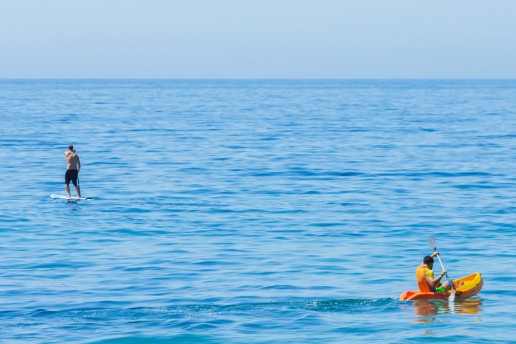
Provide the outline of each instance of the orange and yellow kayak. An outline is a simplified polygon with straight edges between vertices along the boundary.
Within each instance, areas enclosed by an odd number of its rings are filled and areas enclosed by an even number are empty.
[[[455,287],[455,298],[460,299],[467,298],[476,295],[481,289],[483,285],[483,281],[482,277],[480,273],[477,272],[470,275],[454,280],[453,283]],[[448,299],[450,295],[450,291],[444,292],[422,292],[418,290],[416,291],[409,291],[403,292],[400,296],[400,300],[405,301],[415,300],[432,299]]]

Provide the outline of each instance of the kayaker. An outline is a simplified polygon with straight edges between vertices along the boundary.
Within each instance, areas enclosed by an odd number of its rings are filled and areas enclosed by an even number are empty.
[[[421,292],[444,292],[451,289],[451,288],[448,282],[441,283],[441,280],[445,275],[447,271],[443,269],[443,271],[436,277],[434,277],[433,267],[434,259],[439,253],[436,251],[430,256],[426,256],[423,258],[423,262],[416,270],[416,278],[419,288]]]

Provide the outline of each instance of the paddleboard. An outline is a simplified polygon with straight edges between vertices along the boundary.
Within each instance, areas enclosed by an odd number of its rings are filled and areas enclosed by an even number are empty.
[[[56,199],[60,199],[72,201],[87,200],[92,200],[95,198],[89,197],[69,197],[65,195],[51,194],[50,197]]]

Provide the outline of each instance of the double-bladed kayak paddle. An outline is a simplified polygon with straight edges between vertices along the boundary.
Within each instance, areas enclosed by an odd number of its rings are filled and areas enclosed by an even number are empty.
[[[455,297],[455,288],[452,282],[449,278],[447,273],[446,271],[445,276],[451,288],[452,292],[449,299],[451,301],[453,301]],[[437,252],[436,242],[434,237],[435,236],[431,235],[429,237],[429,244],[432,249],[436,252]],[[439,254],[437,254],[437,257],[443,270],[445,270]]]

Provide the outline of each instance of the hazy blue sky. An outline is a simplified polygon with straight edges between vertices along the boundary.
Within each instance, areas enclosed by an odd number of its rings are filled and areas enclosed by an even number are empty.
[[[0,78],[287,78],[516,78],[516,0],[228,0],[0,0]]]

